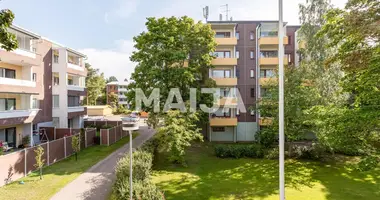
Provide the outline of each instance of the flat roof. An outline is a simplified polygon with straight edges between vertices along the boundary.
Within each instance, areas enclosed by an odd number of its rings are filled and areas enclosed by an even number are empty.
[[[35,39],[40,39],[41,37],[41,36],[26,29],[20,27],[16,25],[12,25],[11,24],[10,29],[13,29],[14,30],[22,33],[32,37]]]

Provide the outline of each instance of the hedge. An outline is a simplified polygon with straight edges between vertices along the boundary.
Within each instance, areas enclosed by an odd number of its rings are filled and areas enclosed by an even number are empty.
[[[222,158],[240,158],[244,157],[255,158],[263,158],[264,154],[264,149],[261,145],[255,144],[221,144],[219,145],[215,145],[214,148],[216,156]]]

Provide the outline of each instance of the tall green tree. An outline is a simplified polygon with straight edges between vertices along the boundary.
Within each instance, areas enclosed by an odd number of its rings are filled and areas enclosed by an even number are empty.
[[[12,11],[8,9],[2,9],[4,10],[0,10],[0,40],[1,48],[7,50],[5,51],[10,51],[15,49],[18,47],[18,43],[15,35],[9,32],[8,29],[11,26],[14,19],[14,15]]]
[[[103,73],[99,73],[99,69],[93,69],[89,63],[85,63],[85,66],[87,70],[86,84],[87,90],[87,95],[86,99],[87,105],[96,105],[97,103],[98,98],[99,98],[105,95],[105,90],[106,82]]]
[[[114,76],[110,76],[106,81],[106,83],[115,82],[113,81],[118,81],[118,79]]]

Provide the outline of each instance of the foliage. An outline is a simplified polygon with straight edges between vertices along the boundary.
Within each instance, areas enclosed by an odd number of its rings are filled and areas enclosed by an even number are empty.
[[[112,125],[106,124],[108,125],[104,125],[100,128],[103,129],[109,129],[115,127]]]
[[[118,80],[115,76],[110,76],[107,80],[106,78],[106,83],[115,82],[119,81]]]
[[[186,148],[190,146],[192,141],[199,140],[203,140],[200,130],[197,126],[195,122],[198,121],[198,113],[194,113],[190,112],[183,113],[178,110],[171,110],[166,114],[166,118],[163,126],[159,128],[157,134],[157,138],[159,142],[159,149],[163,151],[169,152],[169,160],[176,163],[185,164],[184,157]]]
[[[22,139],[22,144],[25,145],[30,145],[30,137],[28,134],[26,137],[25,135]]]
[[[5,51],[10,51],[15,49],[18,48],[18,44],[17,39],[15,34],[9,32],[8,29],[11,26],[14,19],[14,15],[12,11],[8,9],[2,9],[4,10],[0,10],[0,40],[1,48],[7,50]]]
[[[240,158],[244,157],[255,158],[261,158],[265,155],[263,155],[264,151],[263,147],[261,145],[253,144],[248,144],[250,145],[244,144],[221,144],[219,145],[215,145],[214,148],[215,154],[217,157],[224,158]]]
[[[368,155],[370,156],[366,156],[360,160],[360,161],[357,165],[357,169],[361,171],[368,171],[372,169],[374,169],[379,166],[380,161],[380,157],[377,155]]]
[[[98,98],[105,94],[105,88],[106,84],[103,73],[99,73],[99,69],[96,69],[92,68],[90,64],[86,63],[85,62],[85,66],[87,70],[86,84],[87,92],[87,105],[96,105],[97,103]]]
[[[160,119],[160,115],[157,113],[151,112],[153,113],[150,113],[148,118],[146,122],[148,126],[154,128],[152,129],[156,129],[158,127]]]
[[[269,159],[278,159],[279,157],[279,148],[277,145],[276,147],[267,149],[266,150],[264,154],[264,158]]]
[[[126,109],[128,108],[125,108],[123,104],[119,104],[116,109],[115,108],[114,114],[118,115],[121,114],[129,114],[133,111]]]
[[[314,143],[310,146],[298,146],[296,145],[292,146],[293,150],[292,149],[293,154],[288,156],[295,156],[293,157],[299,159],[314,160],[320,160],[324,158],[326,154],[326,151],[324,147],[319,144],[315,143]]]
[[[42,180],[42,169],[44,165],[45,161],[46,160],[42,158],[44,154],[44,148],[43,150],[42,146],[38,146],[34,151],[36,154],[35,158],[36,164],[34,165],[39,171],[40,180]]]
[[[261,130],[256,132],[255,139],[256,140],[262,145],[266,147],[268,147],[272,146],[274,142],[278,141],[278,133],[273,131],[273,129],[262,128]]]
[[[76,135],[72,137],[72,148],[75,154],[75,159],[77,162],[77,155],[80,150],[80,139],[79,135]]]
[[[162,192],[157,188],[155,184],[148,180],[142,181],[138,180],[140,181],[134,181],[133,184],[133,197],[134,199],[149,200],[164,200],[165,198]],[[117,182],[115,186],[114,187],[114,198],[118,200],[128,200],[130,199],[129,195],[129,189],[130,185],[129,184],[128,179],[125,179],[121,182]]]
[[[113,107],[117,107],[118,103],[118,95],[113,92],[109,92],[111,93],[108,93],[107,97],[108,99],[108,103]]]

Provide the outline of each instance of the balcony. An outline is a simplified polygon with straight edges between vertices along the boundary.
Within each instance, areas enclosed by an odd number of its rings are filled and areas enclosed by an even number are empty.
[[[68,69],[69,68],[80,71],[84,71],[84,68],[77,64],[69,63],[67,65]]]
[[[85,87],[76,85],[67,85],[67,89],[70,90],[75,91],[79,91],[84,92],[85,91]]]
[[[215,117],[210,119],[210,126],[237,126],[237,118],[221,118]]]
[[[68,111],[69,113],[74,112],[84,112],[84,110],[85,110],[83,106],[75,106],[73,107],[68,107]]]
[[[220,98],[217,102],[217,105],[230,106],[237,106],[237,98],[235,97],[224,97]]]
[[[216,58],[214,59],[213,59],[211,64],[215,66],[232,66],[237,65],[237,58]]]
[[[273,77],[261,77],[259,80],[259,84],[262,85],[266,85],[273,84],[277,83],[277,78]]]
[[[261,117],[259,120],[259,125],[262,126],[268,126],[272,124],[273,122],[273,118],[269,117]]]
[[[87,70],[83,67],[77,64],[71,63],[68,62],[67,65],[67,73],[75,75],[83,76],[87,76]]]
[[[217,44],[217,45],[221,45],[225,46],[230,45],[237,45],[237,38],[233,37],[231,38],[215,38],[215,40]]]
[[[0,77],[0,90],[3,91],[15,93],[29,93],[38,94],[38,89],[36,86],[36,82],[25,80],[9,78],[6,78]]]
[[[277,45],[279,44],[279,40],[277,36],[276,38],[275,36],[273,37],[263,37],[259,38],[259,44],[262,45]],[[288,44],[288,37],[284,37],[283,40],[284,45]]]
[[[18,65],[24,65],[35,66],[39,66],[41,63],[41,56],[40,56],[33,52],[28,50],[19,48],[13,51],[11,51],[9,52],[0,48],[0,57],[2,62]]]
[[[39,111],[39,109],[29,109],[25,110],[14,110],[0,111],[0,125],[3,126],[10,126],[25,123],[31,123]]]
[[[236,86],[237,84],[237,78],[212,78],[214,81],[215,79],[216,85],[221,86]]]
[[[262,57],[258,59],[260,60],[259,61],[260,65],[278,65],[279,63],[279,58],[277,57]],[[288,64],[288,60],[285,56],[284,58],[284,65],[287,65]]]

